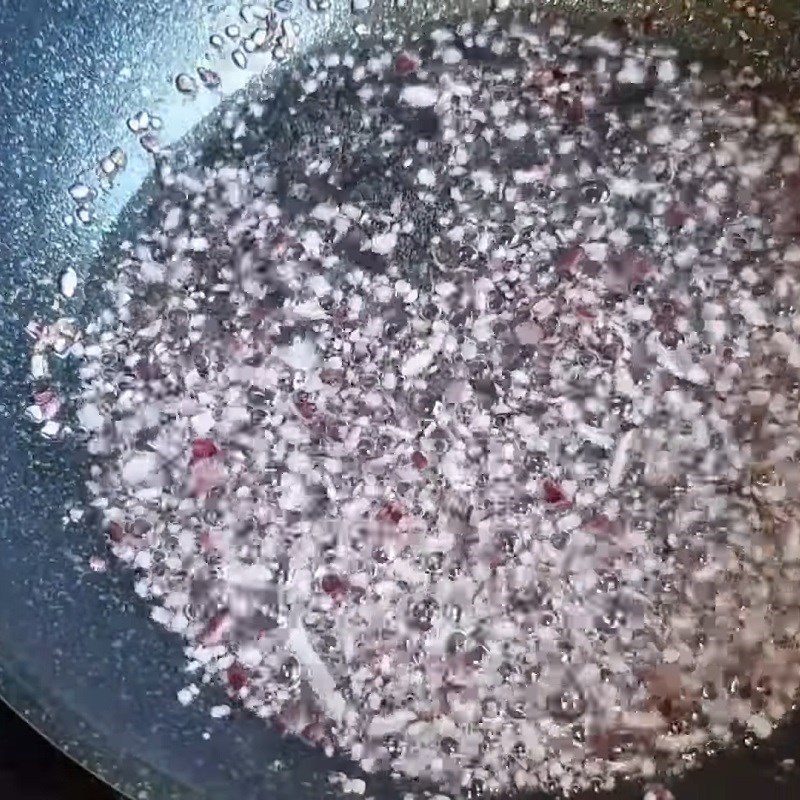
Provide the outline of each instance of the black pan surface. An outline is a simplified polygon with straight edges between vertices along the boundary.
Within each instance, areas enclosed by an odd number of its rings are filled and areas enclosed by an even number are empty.
[[[97,575],[86,568],[90,554],[104,551],[102,536],[91,518],[65,526],[64,509],[82,497],[82,455],[78,444],[44,442],[22,416],[27,397],[28,342],[23,329],[33,314],[47,315],[59,274],[71,264],[86,281],[86,297],[72,309],[79,315],[89,312],[103,261],[96,258],[103,246],[112,248],[119,216],[145,179],[151,164],[144,153],[135,154],[124,120],[138,108],[164,107],[165,136],[177,140],[198,125],[211,108],[175,99],[172,76],[193,64],[206,48],[209,32],[223,11],[221,5],[175,0],[33,0],[23,3],[0,0],[0,311],[0,606],[0,692],[23,716],[66,753],[137,800],[176,798],[314,800],[338,796],[325,777],[331,769],[357,774],[345,761],[335,763],[300,743],[284,739],[245,714],[222,721],[209,718],[207,709],[219,701],[212,691],[189,709],[174,700],[183,683],[181,642],[152,623],[144,606],[130,592],[130,576],[113,570]],[[556,5],[637,35],[672,37],[710,58],[752,62],[782,91],[791,91],[800,76],[798,3],[751,3],[775,15],[772,23],[739,11],[733,2],[678,0],[653,3],[568,1]],[[673,784],[678,799],[800,797],[800,779],[779,763],[800,756],[800,722],[790,722],[759,750],[725,754]],[[65,190],[77,177],[92,172],[98,158],[120,143],[131,149],[130,165],[113,190],[97,199],[97,222],[87,227],[64,226],[61,218],[74,207]],[[348,4],[335,2],[331,14],[312,18],[297,4],[285,14],[297,20],[302,32],[299,51],[353,35]],[[411,4],[387,11],[409,28],[451,7]],[[369,793],[384,800],[401,796],[401,790],[383,779],[371,780]],[[616,798],[641,797],[641,787],[621,787]],[[379,26],[383,7],[378,2],[371,23]]]

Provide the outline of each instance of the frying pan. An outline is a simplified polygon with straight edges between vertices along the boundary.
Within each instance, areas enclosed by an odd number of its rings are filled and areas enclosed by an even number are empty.
[[[209,34],[235,18],[240,9],[180,0],[0,0],[0,491],[0,692],[14,708],[65,752],[134,799],[319,800],[340,796],[326,779],[332,768],[356,776],[356,768],[279,735],[244,713],[227,720],[210,719],[208,709],[222,699],[211,690],[188,709],[175,702],[183,682],[181,641],[152,622],[143,603],[133,598],[130,575],[113,569],[95,574],[86,567],[90,556],[104,550],[101,532],[91,515],[65,525],[64,510],[81,502],[85,462],[78,441],[45,441],[22,414],[29,395],[27,322],[33,317],[52,318],[59,274],[70,265],[80,274],[83,288],[68,310],[80,320],[90,314],[120,235],[136,220],[152,163],[124,125],[127,117],[141,108],[156,109],[165,121],[161,139],[179,146],[213,123],[215,103],[231,101],[205,92],[192,101],[175,92],[174,75],[206,62]],[[797,2],[669,0],[641,4],[626,0],[568,0],[538,4],[543,12],[565,12],[591,24],[613,25],[621,35],[665,38],[696,58],[750,65],[765,78],[765,91],[793,95],[800,84],[800,7]],[[790,721],[763,747],[720,755],[682,778],[669,781],[677,798],[800,797],[800,779],[775,765],[800,753],[800,723]],[[375,3],[355,20],[348,2],[334,2],[330,10],[316,13],[283,0],[279,14],[297,22],[296,55],[354,37],[354,22],[362,35],[389,23],[411,32],[436,18],[481,8],[483,2]],[[64,216],[75,210],[66,190],[76,178],[93,174],[98,160],[118,144],[128,152],[128,166],[111,189],[98,195],[92,225],[64,225]],[[384,800],[401,797],[405,787],[371,776],[367,793]],[[229,68],[223,83],[227,93],[242,89],[252,73]],[[641,787],[622,786],[614,797],[641,797]],[[258,80],[279,80],[282,67],[273,65]],[[67,379],[75,364],[61,364]]]

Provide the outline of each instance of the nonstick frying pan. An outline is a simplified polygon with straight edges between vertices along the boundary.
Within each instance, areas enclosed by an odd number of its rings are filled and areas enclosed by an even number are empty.
[[[209,100],[188,101],[175,92],[173,76],[202,62],[211,33],[236,16],[240,9],[180,0],[31,0],[21,3],[0,1],[0,443],[0,693],[28,720],[68,754],[134,799],[185,798],[299,800],[338,797],[326,777],[332,769],[357,774],[344,760],[335,763],[297,741],[285,739],[252,717],[212,720],[207,710],[220,699],[211,694],[187,709],[174,700],[183,683],[181,642],[151,621],[144,604],[133,599],[128,573],[91,573],[87,559],[105,546],[95,520],[88,516],[76,523],[64,524],[65,510],[81,500],[84,464],[78,442],[45,442],[25,419],[29,344],[24,331],[32,315],[47,317],[61,272],[70,265],[84,278],[85,299],[70,310],[88,315],[117,240],[144,200],[140,190],[153,164],[127,131],[124,120],[140,108],[157,109],[165,123],[162,139],[175,142],[194,135],[215,116]],[[647,3],[630,0],[565,1],[539,4],[544,12],[562,12],[616,29],[618,35],[664,38],[701,59],[750,65],[765,77],[765,91],[792,94],[800,83],[800,11],[796,2],[671,0]],[[800,797],[800,779],[776,765],[800,753],[800,724],[787,723],[765,747],[720,756],[672,784],[677,798]],[[331,42],[353,39],[355,22],[362,36],[380,29],[386,18],[410,32],[435,17],[479,9],[482,3],[379,3],[355,19],[348,3],[336,2],[324,14],[282,0],[279,16],[297,21],[297,56]],[[111,190],[100,194],[94,206],[96,220],[88,226],[63,224],[63,217],[74,210],[66,188],[78,178],[92,173],[98,160],[118,144],[129,151],[129,164]],[[402,796],[402,788],[380,778],[370,782],[370,794],[383,800]],[[229,91],[243,87],[251,73],[232,71],[225,84]],[[641,787],[625,786],[615,797],[641,797]],[[260,80],[279,80],[281,67],[273,67]]]

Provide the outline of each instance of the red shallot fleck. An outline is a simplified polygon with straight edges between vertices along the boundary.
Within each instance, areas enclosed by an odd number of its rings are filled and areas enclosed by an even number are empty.
[[[212,617],[204,631],[199,635],[199,641],[205,645],[212,645],[217,644],[223,640],[228,632],[232,630],[232,619],[229,611],[221,611]]]
[[[53,390],[46,389],[34,394],[33,398],[35,403],[41,411],[43,419],[49,420],[54,418],[57,415],[61,405],[60,400]]]
[[[542,491],[545,502],[552,506],[562,508],[567,507],[572,504],[561,485],[551,479],[545,479],[542,483]]]
[[[347,595],[349,587],[349,582],[343,577],[333,573],[328,573],[321,579],[320,586],[324,592],[336,601],[340,601]]]
[[[45,389],[34,394],[33,397],[35,403],[40,406],[44,406],[55,398],[55,395],[53,391],[49,389]]]
[[[399,524],[404,515],[403,507],[396,501],[388,501],[379,511],[377,515],[377,519],[382,522],[390,522],[394,524]]]
[[[397,75],[404,77],[413,73],[418,69],[419,64],[418,60],[406,52],[402,52],[397,57],[395,61],[395,71]]]
[[[597,318],[597,314],[592,309],[587,306],[583,304],[580,304],[575,307],[575,312],[576,316],[583,320],[588,321],[592,321]]]
[[[235,663],[228,668],[226,675],[229,686],[233,691],[237,693],[247,685],[248,679],[248,674],[244,667],[236,661]]]
[[[425,469],[428,465],[428,460],[420,451],[416,451],[411,455],[411,460],[414,467],[420,470]]]
[[[114,543],[121,543],[125,537],[125,532],[123,526],[116,522],[111,521],[108,526],[108,538]]]
[[[192,460],[198,460],[212,458],[218,454],[219,450],[215,443],[210,439],[204,438],[197,438],[192,444]]]
[[[574,246],[562,252],[556,259],[556,267],[559,273],[566,276],[574,275],[585,258],[585,253],[582,247],[578,246]]]
[[[682,204],[674,203],[667,208],[664,215],[664,219],[665,225],[671,228],[681,228],[689,220],[691,216],[686,208]]]
[[[303,419],[308,420],[313,418],[317,411],[316,404],[305,398],[298,400],[296,404],[298,412]]]

